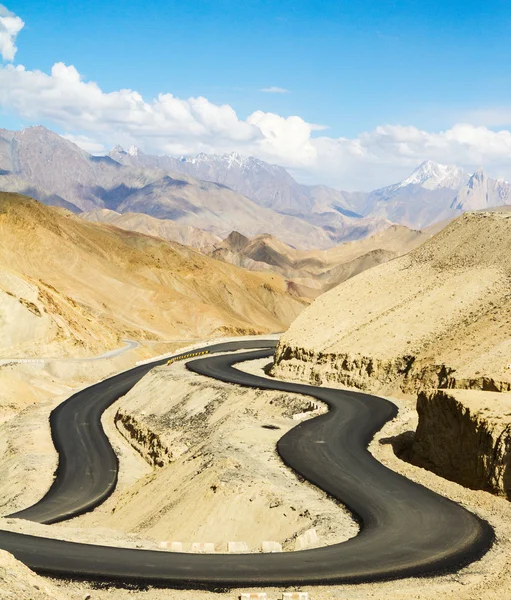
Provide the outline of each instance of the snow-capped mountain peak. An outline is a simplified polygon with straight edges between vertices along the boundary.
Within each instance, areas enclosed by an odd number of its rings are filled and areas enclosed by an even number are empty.
[[[256,159],[245,157],[236,152],[232,152],[221,155],[201,153],[195,156],[190,157],[182,156],[178,159],[182,162],[185,162],[194,165],[212,165],[221,166],[225,168],[243,168],[246,164]]]
[[[225,155],[221,158],[227,163],[228,168],[244,166],[247,161],[247,159],[241,155],[235,152]]]
[[[409,177],[396,185],[395,190],[410,185],[419,185],[427,189],[434,190],[441,188],[445,188],[457,190],[467,183],[470,177],[462,168],[455,165],[445,165],[437,163],[431,160],[427,160],[422,163]]]

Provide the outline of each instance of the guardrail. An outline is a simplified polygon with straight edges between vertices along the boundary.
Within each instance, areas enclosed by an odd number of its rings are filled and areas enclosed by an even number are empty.
[[[167,367],[168,366],[178,361],[183,360],[190,358],[207,354],[209,354],[208,350],[205,351],[188,353],[184,355],[178,356],[169,360],[167,363]]]
[[[167,351],[167,353],[157,356],[146,359],[139,361],[136,362],[135,365],[138,366],[146,364],[167,358],[168,358],[169,353]],[[172,359],[170,360],[175,360],[173,359]]]

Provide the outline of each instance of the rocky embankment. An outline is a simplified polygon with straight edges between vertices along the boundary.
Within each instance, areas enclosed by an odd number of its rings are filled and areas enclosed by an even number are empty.
[[[119,431],[136,451],[153,467],[162,467],[171,462],[176,456],[163,441],[161,437],[156,433],[141,420],[120,408],[117,411],[114,418],[115,425]]]
[[[419,422],[412,447],[410,459],[414,464],[428,468],[441,476],[473,489],[482,489],[511,498],[511,394],[505,394],[462,390],[436,391],[419,393],[417,404]]]
[[[413,394],[425,389],[465,389],[485,391],[507,392],[511,391],[511,381],[506,373],[500,378],[479,374],[472,377],[456,378],[456,368],[443,364],[429,364],[418,356],[406,355],[387,360],[373,357],[344,353],[327,353],[285,344],[278,346],[272,371],[275,375],[309,382],[318,385],[335,383],[368,391],[392,392],[399,389],[403,392]]]

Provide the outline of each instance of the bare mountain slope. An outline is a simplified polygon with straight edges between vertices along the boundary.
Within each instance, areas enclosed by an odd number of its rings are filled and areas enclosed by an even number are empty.
[[[302,251],[294,249],[272,236],[266,235],[258,236],[250,239],[236,232],[232,232],[224,241],[216,245],[210,254],[215,258],[253,270],[269,270],[280,274],[290,280],[298,294],[314,297],[347,279],[367,269],[402,255],[414,248],[430,237],[428,233],[411,230],[402,226],[392,226],[384,231],[358,241],[348,242],[327,250]]]
[[[268,208],[260,207],[251,200],[215,183],[199,182],[184,175],[178,179],[165,175],[125,195],[124,199],[115,207],[118,212],[143,212],[161,219],[169,219],[214,233],[223,237],[236,228],[240,228],[244,234],[251,236],[263,233],[271,233],[286,241],[299,247],[309,248],[318,247],[323,248],[333,244],[326,230],[310,224],[300,218],[278,213]]]
[[[226,332],[238,333],[279,331],[302,310],[305,302],[287,294],[285,281],[276,274],[251,273],[204,256],[184,246],[105,225],[88,223],[61,209],[47,207],[26,197],[2,193],[0,199],[0,319],[1,326],[0,355],[11,356],[65,351],[73,355],[96,353],[118,346],[121,337],[160,339],[180,339]]]
[[[505,181],[492,179],[480,169],[471,176],[458,166],[426,161],[401,182],[370,192],[346,192],[319,185],[309,186],[298,183],[284,168],[253,158],[232,154],[189,157],[151,156],[133,147],[126,152],[118,146],[108,156],[92,156],[71,142],[42,127],[32,127],[16,132],[0,130],[0,190],[25,193],[51,205],[63,206],[76,212],[107,208],[119,212],[142,212],[158,218],[179,221],[185,225],[201,228],[221,237],[236,229],[249,236],[270,233],[294,246],[307,249],[330,247],[340,242],[360,239],[398,223],[417,229],[457,216],[466,210],[479,209],[511,203],[511,185]]]
[[[461,189],[452,203],[451,208],[458,211],[477,210],[483,210],[495,206],[506,205],[511,205],[511,185],[502,180],[495,180],[488,177],[482,169],[478,169],[470,178],[466,185]]]
[[[283,213],[294,214],[309,214],[317,211],[316,204],[321,202],[323,208],[328,205],[331,211],[332,202],[344,214],[355,216],[350,201],[351,193],[341,192],[325,186],[308,186],[298,183],[283,167],[265,162],[254,157],[245,157],[235,153],[216,155],[201,154],[191,157],[154,156],[146,154],[134,146],[127,151],[118,146],[108,155],[121,164],[150,168],[158,168],[186,174],[202,180],[218,183],[224,185],[253,200],[260,205]]]
[[[200,154],[194,157],[155,156],[146,154],[134,146],[126,151],[118,146],[108,156],[126,166],[165,169],[171,172],[177,172],[228,187],[249,198],[262,207],[272,209],[279,214],[294,216],[327,232],[333,243],[346,240],[355,240],[385,228],[391,224],[385,218],[371,216],[363,218],[353,210],[352,203],[366,197],[365,193],[340,191],[321,185],[309,186],[298,183],[283,167],[270,164],[253,157],[245,157],[235,153],[220,155]],[[295,246],[304,246],[287,240]]]
[[[341,241],[358,239],[382,229],[392,223],[399,223],[412,228],[424,228],[434,223],[458,216],[464,211],[502,205],[511,202],[511,186],[505,181],[491,179],[480,169],[472,176],[459,166],[439,164],[429,159],[420,165],[407,178],[395,184],[369,192],[346,192],[319,185],[311,186],[300,184],[282,167],[269,164],[253,157],[244,157],[236,153],[217,155],[200,154],[194,157],[150,156],[134,146],[127,151],[117,147],[108,155],[123,164],[148,168],[161,168],[190,175],[227,186],[252,199],[261,206],[273,208],[277,212],[295,215],[332,233],[332,238]]]
[[[405,256],[365,272],[343,283],[317,299],[292,325],[282,339],[276,356],[275,371],[278,375],[322,382],[332,380],[369,389],[401,389],[412,391],[425,387],[472,387],[482,389],[511,389],[511,372],[508,367],[511,354],[511,217],[509,212],[466,213],[422,245]]]
[[[199,249],[208,248],[213,246],[221,241],[221,238],[204,230],[167,219],[158,219],[142,213],[120,213],[106,209],[99,209],[89,212],[81,212],[80,217],[87,221],[101,223],[105,223],[113,225],[122,229],[133,231],[159,237],[166,240],[176,242]]]

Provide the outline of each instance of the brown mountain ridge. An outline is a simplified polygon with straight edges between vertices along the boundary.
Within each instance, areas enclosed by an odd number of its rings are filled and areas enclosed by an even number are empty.
[[[76,356],[103,351],[118,346],[121,337],[162,340],[203,337],[221,334],[249,334],[283,330],[301,311],[307,302],[288,294],[285,279],[274,273],[253,273],[213,259],[184,246],[157,238],[104,225],[85,222],[65,209],[49,207],[29,198],[15,194],[0,193],[0,321],[2,328],[0,355],[25,356],[66,352]]]

